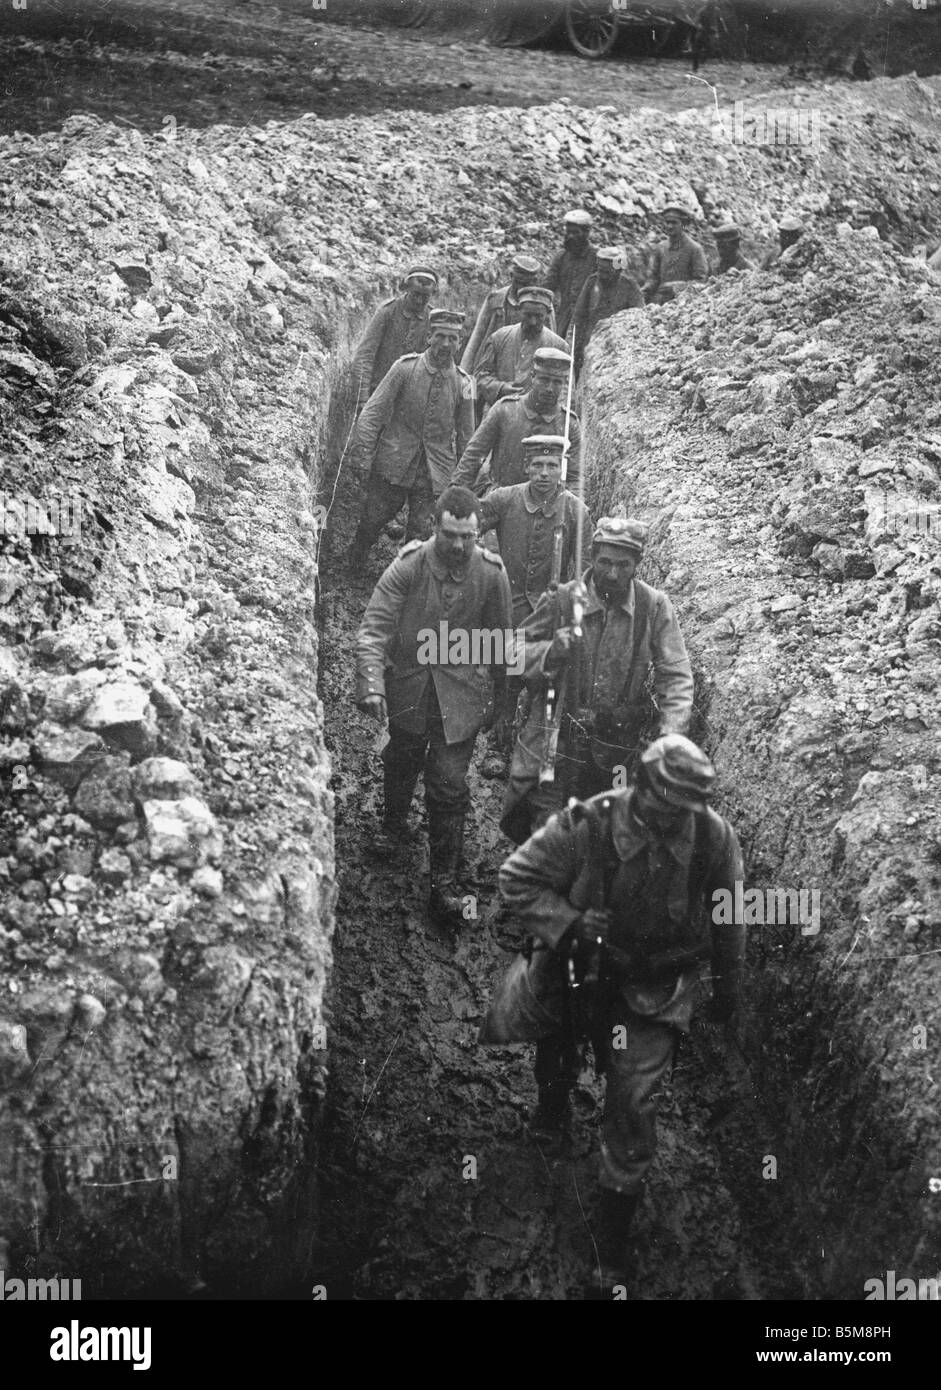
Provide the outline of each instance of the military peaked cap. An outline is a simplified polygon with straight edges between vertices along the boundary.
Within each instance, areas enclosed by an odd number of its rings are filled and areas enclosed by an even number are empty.
[[[667,734],[652,742],[641,756],[641,763],[656,794],[672,805],[696,811],[706,811],[707,799],[713,789],[716,775],[712,761],[691,740],[680,734]]]
[[[598,522],[592,537],[592,545],[606,544],[624,547],[642,554],[647,540],[648,528],[638,520],[615,517],[602,517]]]

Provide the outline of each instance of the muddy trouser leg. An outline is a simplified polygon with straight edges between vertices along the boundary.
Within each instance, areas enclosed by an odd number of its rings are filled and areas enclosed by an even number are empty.
[[[401,487],[391,483],[373,473],[368,484],[362,515],[349,553],[353,559],[361,558],[374,545],[385,525],[397,515],[409,494]]]
[[[673,1063],[680,1032],[671,1025],[644,1018],[623,1007],[615,1007],[610,1012],[611,1026],[622,1025],[625,1033],[617,1037],[627,1045],[607,1048],[607,1081],[602,1136],[601,1187],[624,1196],[639,1195],[656,1150],[656,1117],[658,1100]]]
[[[384,818],[388,824],[406,820],[418,777],[422,770],[428,738],[427,734],[414,734],[405,732],[390,723],[389,730],[389,742],[381,754],[384,767]]]
[[[405,535],[405,542],[415,539],[427,539],[431,534],[433,527],[433,516],[435,499],[432,483],[423,451],[419,465],[419,475],[415,483],[408,491],[408,517]]]
[[[477,735],[476,731],[468,738],[456,743],[447,744],[437,699],[432,694],[427,725],[430,737],[424,771],[426,804],[428,811],[432,890],[445,895],[453,895],[456,889],[463,839],[465,817],[470,805],[470,794],[466,778]]]
[[[497,719],[504,718],[506,725],[503,739],[498,738],[496,728],[489,736],[489,745],[494,751],[508,755],[512,752],[516,709],[524,684],[522,677],[508,676],[500,704],[496,712]]]

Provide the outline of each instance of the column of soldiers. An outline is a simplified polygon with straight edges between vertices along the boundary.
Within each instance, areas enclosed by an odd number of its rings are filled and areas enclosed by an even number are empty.
[[[590,214],[578,209],[564,217],[564,244],[544,275],[532,257],[513,258],[510,283],[487,295],[457,366],[464,316],[428,306],[438,278],[427,266],[410,269],[400,298],[381,306],[355,356],[356,385],[371,390],[357,422],[355,448],[368,479],[362,517],[348,558],[356,567],[401,506],[408,504],[406,544],[375,585],[357,636],[356,705],[386,728],[383,816],[374,841],[377,854],[393,857],[408,849],[411,797],[423,776],[430,854],[429,910],[434,925],[455,931],[462,923],[461,851],[470,798],[467,775],[479,733],[491,728],[483,774],[508,778],[500,826],[517,847],[499,871],[503,903],[532,940],[499,984],[480,1034],[482,1043],[535,1042],[538,1098],[530,1130],[548,1143],[563,1141],[570,1120],[570,1095],[590,1041],[597,1072],[606,1074],[597,1241],[601,1259],[600,1296],[633,1278],[632,1224],[656,1148],[656,1101],[690,1021],[704,971],[711,974],[713,1018],[734,1025],[738,1015],[744,952],[744,927],[702,920],[716,889],[733,890],[743,871],[736,833],[709,805],[716,777],[710,758],[687,737],[693,711],[693,675],[670,597],[638,578],[649,534],[642,521],[617,516],[592,520],[584,503],[580,424],[561,394],[569,392],[596,323],[614,313],[672,299],[679,284],[710,273],[702,247],[685,232],[686,209],[671,206],[663,213],[667,239],[653,254],[642,286],[619,248],[592,246]],[[735,225],[718,228],[719,274],[748,267]],[[779,256],[803,229],[782,223]],[[477,543],[489,532],[500,552]]]

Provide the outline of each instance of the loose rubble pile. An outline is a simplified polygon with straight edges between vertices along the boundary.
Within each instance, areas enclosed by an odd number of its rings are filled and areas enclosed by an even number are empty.
[[[821,904],[820,935],[770,927],[754,931],[753,1053],[769,1094],[787,1118],[774,1150],[794,1197],[795,1236],[811,1296],[858,1297],[865,1271],[886,1258],[905,1268],[938,1256],[941,1227],[935,1192],[941,1168],[932,1064],[939,1019],[936,963],[941,941],[938,726],[941,671],[941,486],[941,380],[932,368],[941,324],[941,284],[923,267],[891,251],[875,233],[841,224],[828,234],[806,235],[769,274],[735,272],[685,296],[681,304],[612,323],[592,346],[591,413],[599,459],[594,479],[600,507],[621,503],[655,524],[657,575],[676,601],[701,680],[701,726],[722,770],[726,804],[742,832],[752,882],[818,890]],[[634,370],[627,388],[618,364],[629,350]]]
[[[6,534],[0,559],[0,755],[4,792],[0,1069],[8,1090],[0,1124],[2,1237],[49,1269],[54,1257],[30,1235],[37,1219],[58,1231],[54,1268],[69,1256],[100,1272],[101,1287],[197,1286],[210,1269],[236,1269],[239,1288],[287,1277],[276,1227],[285,1207],[308,1211],[298,1187],[323,1080],[323,988],[328,969],[332,897],[331,805],[317,696],[315,488],[330,503],[338,459],[321,475],[319,447],[329,397],[358,317],[416,251],[450,274],[449,300],[467,307],[518,248],[549,257],[559,213],[579,202],[596,212],[602,237],[642,247],[652,209],[680,193],[741,222],[747,249],[786,207],[819,213],[824,241],[844,215],[888,208],[887,237],[906,252],[941,220],[936,164],[937,85],[910,81],[876,92],[886,111],[854,123],[860,98],[827,93],[844,116],[854,171],[844,149],[724,151],[701,119],[550,106],[538,114],[490,110],[187,131],[181,125],[153,138],[77,116],[59,132],[0,141],[0,202],[10,230],[0,260],[0,480],[7,495],[80,499],[81,537]],[[737,388],[719,353],[705,361],[725,301],[749,303],[739,284],[709,294],[696,353],[662,382],[692,418],[728,406],[739,472],[760,447],[785,481],[790,423],[832,398],[843,378],[827,335],[802,359],[796,318],[773,350],[799,357],[784,380]],[[840,528],[813,519],[832,494],[781,493],[782,531],[803,563],[849,577],[868,563],[843,503]],[[890,443],[905,390],[872,389],[892,351],[873,348],[873,323],[852,320],[873,363],[846,357],[845,379],[866,412],[866,459],[899,460]],[[816,284],[815,320],[840,322],[848,299],[872,302],[845,268]],[[820,487],[838,490],[849,444],[821,427]],[[865,236],[848,241],[873,274],[899,260]],[[621,367],[593,402],[623,411],[626,385]],[[896,571],[921,583],[914,607],[935,592],[902,545]],[[917,423],[918,464],[931,468],[931,420]],[[648,321],[686,337],[686,307]],[[908,307],[931,307],[911,266]],[[787,307],[790,267],[766,282]],[[897,367],[925,346],[899,335]],[[906,640],[897,595],[883,605]],[[914,120],[921,135],[890,161]],[[928,693],[905,693],[923,720]],[[820,667],[806,675],[816,697]]]

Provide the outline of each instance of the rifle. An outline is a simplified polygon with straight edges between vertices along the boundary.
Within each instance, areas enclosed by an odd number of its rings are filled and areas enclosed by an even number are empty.
[[[568,668],[566,664],[561,673],[550,673],[545,702],[543,746],[539,772],[539,783],[545,784],[554,782],[558,742],[564,703],[564,693]],[[574,377],[575,351],[575,329],[572,325],[571,359],[565,412],[564,445],[560,480],[564,491],[568,470],[568,456],[570,448],[570,416]],[[549,589],[557,592],[560,581],[564,540],[565,507],[563,503],[553,537],[553,550]],[[579,583],[573,594],[572,619],[573,635],[577,644],[581,640],[584,599]],[[576,529],[576,576],[581,576],[581,524]]]

